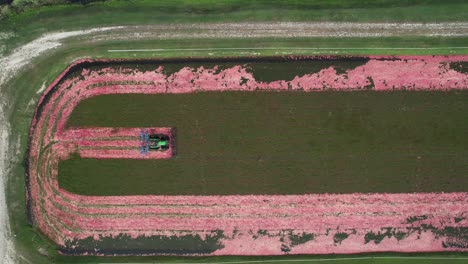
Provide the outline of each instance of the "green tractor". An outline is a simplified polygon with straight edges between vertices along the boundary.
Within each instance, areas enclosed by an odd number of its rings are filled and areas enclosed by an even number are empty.
[[[150,134],[149,137],[148,142],[149,150],[152,151],[157,151],[155,150],[163,151],[169,149],[170,145],[170,141],[169,136],[162,134]]]

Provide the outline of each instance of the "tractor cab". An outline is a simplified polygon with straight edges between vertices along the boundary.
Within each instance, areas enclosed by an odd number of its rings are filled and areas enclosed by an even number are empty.
[[[150,134],[149,137],[149,150],[165,150],[169,149],[169,138],[167,135],[161,134]]]
[[[140,150],[141,154],[145,155],[150,151],[165,151],[169,149],[170,147],[170,138],[168,135],[162,134],[151,134],[151,132],[147,130],[143,130],[140,134],[140,138],[141,142]]]

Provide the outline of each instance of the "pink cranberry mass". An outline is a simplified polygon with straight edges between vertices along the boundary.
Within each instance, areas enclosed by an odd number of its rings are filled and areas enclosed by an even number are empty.
[[[195,68],[185,67],[170,75],[163,74],[163,66],[151,71],[105,68],[98,70],[83,69],[79,76],[64,78],[74,66],[94,61],[86,59],[75,62],[50,85],[40,100],[31,125],[28,165],[28,204],[32,221],[47,236],[62,247],[70,241],[90,238],[115,237],[123,233],[134,238],[144,236],[198,234],[203,240],[211,231],[222,230],[221,248],[209,254],[216,255],[260,255],[349,253],[391,251],[407,252],[436,251],[467,251],[467,247],[450,246],[468,242],[441,231],[447,228],[468,228],[468,193],[355,194],[339,194],[218,196],[87,196],[76,195],[59,188],[57,178],[59,161],[77,152],[81,157],[96,158],[170,159],[173,151],[140,153],[139,133],[143,128],[67,128],[66,123],[72,111],[83,100],[97,95],[141,93],[145,94],[168,93],[187,93],[211,91],[302,90],[309,92],[327,90],[350,91],[368,89],[379,91],[398,90],[459,90],[468,88],[468,74],[450,69],[450,62],[468,62],[468,56],[372,56],[367,63],[340,74],[331,66],[318,72],[297,76],[290,81],[280,80],[269,82],[257,81],[246,67],[239,65],[222,70],[201,67]],[[170,134],[173,128],[150,128],[159,133]],[[379,241],[374,237],[383,236]]]

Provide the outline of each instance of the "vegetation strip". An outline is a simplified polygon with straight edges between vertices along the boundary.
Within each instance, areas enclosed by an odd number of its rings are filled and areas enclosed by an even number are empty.
[[[356,47],[261,47],[263,48],[255,47],[240,47],[236,48],[194,48],[172,49],[111,49],[107,52],[153,52],[176,51],[205,51],[228,50],[442,50],[463,49],[467,49],[468,47],[366,47],[362,48]]]

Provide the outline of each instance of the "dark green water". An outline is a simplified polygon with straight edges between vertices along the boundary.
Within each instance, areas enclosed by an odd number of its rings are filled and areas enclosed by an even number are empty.
[[[468,159],[468,92],[325,92],[315,93],[293,92],[218,92],[170,95],[109,95],[92,98],[82,102],[74,111],[67,125],[76,127],[93,126],[114,127],[169,126],[177,127],[177,157],[170,160],[137,160],[83,159],[76,157],[61,163],[59,169],[59,186],[72,192],[89,195],[156,194],[165,195],[190,194],[202,195],[243,194],[304,194],[308,193],[403,192],[467,191]]]

